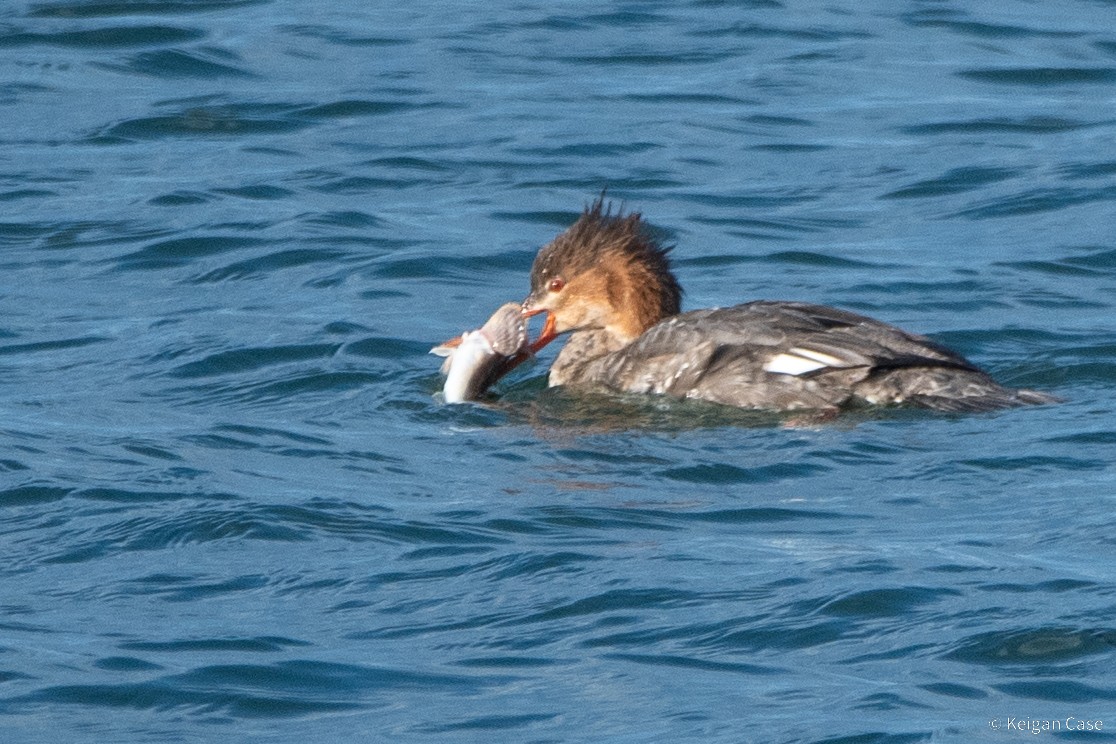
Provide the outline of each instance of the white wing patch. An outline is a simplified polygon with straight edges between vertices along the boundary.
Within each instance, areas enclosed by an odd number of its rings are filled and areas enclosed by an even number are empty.
[[[847,366],[841,359],[825,353],[799,347],[794,347],[788,351],[777,354],[766,363],[763,368],[767,372],[797,376],[803,375],[827,367],[837,368]]]

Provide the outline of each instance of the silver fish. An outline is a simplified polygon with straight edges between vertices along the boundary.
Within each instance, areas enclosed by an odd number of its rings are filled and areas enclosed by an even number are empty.
[[[499,308],[481,328],[463,333],[459,338],[452,339],[431,349],[431,353],[445,357],[440,371],[447,376],[442,391],[446,403],[459,403],[479,398],[495,382],[530,356],[532,352],[529,342],[526,319],[519,303],[507,303]]]

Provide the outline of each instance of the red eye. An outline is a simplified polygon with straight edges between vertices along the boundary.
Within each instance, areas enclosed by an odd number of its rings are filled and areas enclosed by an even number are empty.
[[[565,284],[565,280],[560,277],[554,277],[548,284],[548,291],[553,292],[560,292],[564,288]]]

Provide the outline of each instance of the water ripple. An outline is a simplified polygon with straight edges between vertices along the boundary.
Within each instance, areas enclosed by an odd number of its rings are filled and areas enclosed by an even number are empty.
[[[916,124],[902,128],[904,132],[915,135],[960,134],[977,135],[998,134],[1056,134],[1099,126],[1101,122],[1093,122],[1041,115],[1022,118],[1008,118],[1004,117],[971,119]]]
[[[1107,202],[1116,199],[1116,185],[1096,188],[1054,188],[1030,189],[1004,197],[998,197],[955,212],[951,215],[973,219],[1003,218],[1011,216],[1038,213],[1064,209],[1097,202]]]
[[[319,344],[287,347],[272,346],[256,349],[242,349],[220,352],[203,359],[180,365],[169,372],[172,377],[189,379],[210,377],[254,371],[273,365],[332,357],[341,348],[339,344]]]
[[[914,26],[925,28],[942,28],[960,34],[985,39],[996,39],[1007,40],[1019,38],[1077,38],[1083,36],[1083,32],[1042,28],[1038,26],[1026,26],[1002,23],[995,23],[967,20],[963,20],[963,15],[946,10],[929,10],[904,15],[904,20]]]
[[[148,0],[65,0],[39,3],[31,10],[29,16],[37,18],[87,18],[142,15],[186,15],[192,13],[203,13],[264,3],[268,0],[169,0],[165,2]]]
[[[98,29],[52,33],[15,32],[0,34],[0,48],[36,45],[49,45],[65,47],[99,49],[127,48],[141,46],[154,46],[195,41],[204,37],[204,33],[197,29],[188,29],[166,26],[149,26],[130,25],[105,27]]]
[[[258,135],[294,132],[311,126],[311,122],[291,116],[298,106],[279,104],[230,104],[192,105],[170,114],[133,118],[110,125],[91,138],[91,142],[97,144],[116,144],[132,141],[173,137],[235,137],[250,138]]]
[[[202,48],[189,50],[164,50],[140,53],[132,57],[125,64],[102,64],[105,69],[169,79],[180,78],[200,78],[208,80],[224,77],[252,77],[253,73],[235,64],[240,61],[236,56],[224,50],[212,48]]]
[[[962,77],[986,83],[1043,87],[1080,84],[1104,84],[1116,81],[1116,68],[1081,68],[1077,67],[1057,68],[996,68],[967,70],[957,73]]]
[[[1022,172],[1014,169],[994,168],[962,168],[952,170],[939,178],[916,182],[897,190],[884,194],[882,198],[918,198],[948,195],[983,189],[988,185],[1020,176]]]
[[[1084,629],[1065,627],[1046,627],[1033,629],[984,633],[967,639],[960,645],[945,656],[949,659],[972,664],[999,665],[1055,665],[1073,662],[1095,655],[1110,656],[1116,648],[1116,631],[1110,628]]]
[[[148,271],[159,270],[186,265],[193,262],[197,259],[266,244],[263,240],[233,235],[203,236],[165,240],[151,244],[137,251],[113,258],[112,262],[117,270],[141,270]]]
[[[175,674],[161,676],[145,682],[89,685],[62,685],[45,687],[35,693],[9,701],[6,706],[9,710],[44,704],[67,705],[164,711],[188,711],[212,719],[218,714],[242,718],[291,718],[356,709],[366,704],[369,698],[395,690],[422,690],[429,693],[445,690],[476,694],[501,681],[494,677],[485,678],[459,675],[417,673],[389,668],[297,660],[266,665],[250,664],[206,666]]]

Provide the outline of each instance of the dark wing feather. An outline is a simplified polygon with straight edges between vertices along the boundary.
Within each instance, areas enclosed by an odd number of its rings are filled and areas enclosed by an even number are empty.
[[[623,350],[602,360],[594,369],[590,381],[602,387],[631,392],[660,393],[690,396],[745,407],[770,408],[826,407],[841,404],[859,394],[858,385],[877,376],[885,377],[893,370],[936,369],[988,378],[961,356],[923,337],[867,317],[839,309],[804,303],[759,301],[731,307],[683,313],[659,323]],[[904,392],[871,383],[873,391],[880,390],[880,402],[903,399]]]

